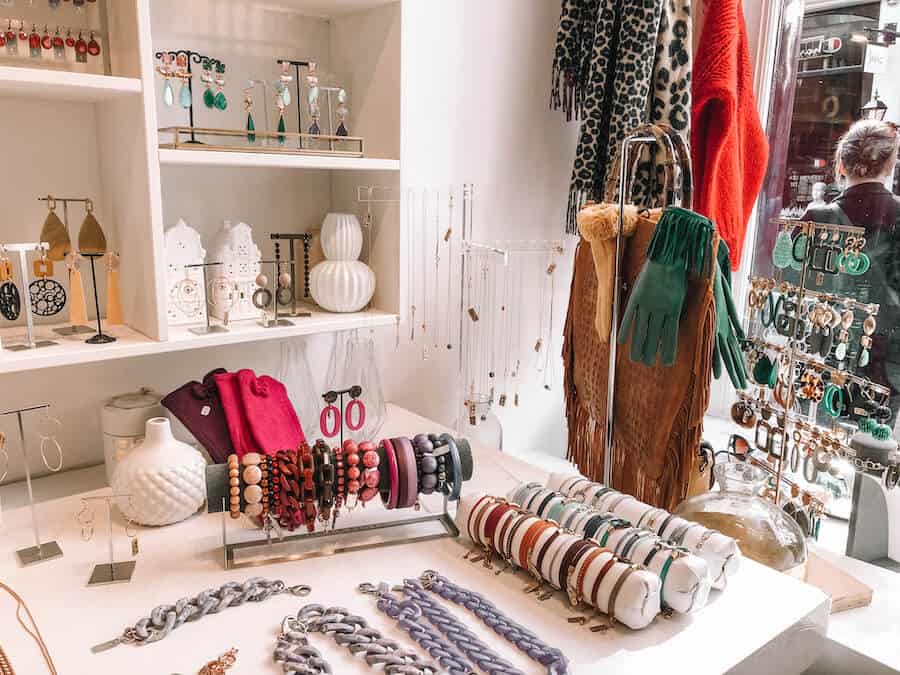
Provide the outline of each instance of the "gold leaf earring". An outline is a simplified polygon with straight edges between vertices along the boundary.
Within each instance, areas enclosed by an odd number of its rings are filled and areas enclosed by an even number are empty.
[[[62,261],[71,250],[71,241],[67,229],[55,212],[56,202],[52,197],[48,195],[48,206],[49,212],[44,222],[40,236],[40,242],[46,242],[49,246],[47,257],[53,261]]]
[[[104,254],[107,250],[107,240],[99,223],[93,214],[93,204],[91,200],[86,200],[85,207],[87,212],[80,229],[78,237],[78,244],[80,253],[95,254]]]

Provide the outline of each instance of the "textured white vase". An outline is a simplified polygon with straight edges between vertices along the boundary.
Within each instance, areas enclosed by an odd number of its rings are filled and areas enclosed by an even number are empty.
[[[375,288],[375,274],[366,264],[356,260],[326,260],[315,266],[310,273],[310,292],[317,305],[331,312],[355,312],[364,308],[372,298]]]
[[[340,213],[328,213],[324,220],[321,231],[321,245],[326,258],[330,260],[341,261],[354,261],[358,259],[361,253],[363,241],[362,229],[356,216],[352,214]]]
[[[181,521],[193,515],[203,504],[206,496],[205,475],[206,462],[198,450],[174,438],[168,418],[157,417],[146,421],[144,441],[120,461],[113,476],[112,485],[114,494],[131,494],[131,499],[118,499],[117,503],[121,511],[134,522],[144,525],[167,525]]]

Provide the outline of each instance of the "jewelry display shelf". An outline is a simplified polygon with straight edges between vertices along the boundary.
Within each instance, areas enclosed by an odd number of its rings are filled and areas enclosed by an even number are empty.
[[[87,669],[99,675],[127,672],[136,675],[164,672],[194,672],[217,651],[198,653],[197,645],[215,645],[223,639],[240,650],[241,666],[251,673],[274,673],[271,655],[283,616],[296,613],[303,601],[342,606],[365,615],[377,629],[395,631],[394,622],[375,611],[373,599],[355,590],[360,583],[398,582],[432,567],[460,585],[485,594],[496,605],[566,653],[576,673],[618,674],[664,672],[675,663],[689,663],[692,674],[777,672],[792,675],[804,672],[820,655],[828,620],[828,598],[819,590],[746,559],[726,590],[697,614],[660,619],[641,632],[616,627],[601,636],[566,622],[573,613],[561,592],[542,603],[522,590],[528,582],[523,574],[495,573],[462,557],[471,548],[451,538],[308,559],[296,563],[226,571],[222,570],[220,514],[199,514],[171,527],[138,529],[142,547],[132,585],[87,589],[85,585],[102,543],[85,544],[75,517],[82,494],[69,475],[36,481],[36,494],[46,494],[42,480],[65,482],[75,494],[41,504],[45,518],[67,557],[32,569],[19,568],[9,549],[29,541],[27,507],[5,510],[3,536],[8,553],[0,557],[0,576],[25,598],[62,673]],[[301,602],[287,596],[238,608],[185,625],[160,642],[142,647],[123,646],[92,656],[90,646],[114,637],[160,601],[161,584],[165,586],[165,597],[186,597],[228,581],[242,581],[253,576],[282,579],[288,584],[310,584],[313,592]],[[502,494],[526,480],[546,481],[546,472],[509,454],[474,446],[476,472],[466,490]],[[3,646],[19,673],[38,673],[45,669],[40,654],[15,621],[14,611],[0,614]],[[440,425],[390,404],[383,435],[389,437],[421,429],[445,430]],[[343,650],[327,648],[327,656],[336,672],[348,675],[372,672],[362,661]],[[540,672],[518,653],[498,640],[491,643],[524,672]],[[465,619],[472,630],[487,631],[479,621]],[[101,607],[86,621],[83,607]],[[249,534],[259,535],[255,527],[245,522]],[[108,487],[87,494],[108,494]],[[125,522],[115,513],[118,527]]]
[[[93,103],[121,97],[139,95],[142,91],[141,79],[27,67],[0,66],[0,96],[6,97],[10,96],[48,100],[60,100]]]
[[[159,159],[162,165],[175,165],[275,168],[331,170],[384,171],[400,172],[400,160],[363,157],[289,154],[280,154],[263,152],[231,151],[225,152],[201,149],[172,149],[160,148]]]
[[[55,335],[52,329],[69,324],[39,324],[34,331],[38,339],[51,334],[59,344],[45,349],[18,352],[0,351],[0,374],[150,355],[225,345],[321,333],[358,329],[394,326],[400,321],[398,315],[377,310],[368,310],[352,313],[330,313],[298,305],[309,310],[312,316],[296,318],[293,326],[264,328],[255,321],[232,322],[229,326],[229,332],[200,335],[192,333],[189,326],[169,327],[168,341],[155,341],[127,326],[110,326],[103,329],[118,340],[113,343],[102,345],[90,345],[77,338],[70,340]],[[21,339],[25,328],[15,327],[0,330],[0,339],[4,345],[11,344],[13,337]]]

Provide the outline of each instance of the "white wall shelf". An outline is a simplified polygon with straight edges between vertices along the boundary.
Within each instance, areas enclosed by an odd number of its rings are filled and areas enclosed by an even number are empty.
[[[0,66],[0,96],[6,96],[50,100],[60,100],[92,103],[122,97],[139,95],[143,89],[141,79],[24,67]]]
[[[161,165],[181,165],[235,167],[282,168],[329,170],[384,171],[400,172],[400,161],[391,159],[306,155],[297,155],[274,153],[238,152],[183,149],[159,149],[159,156]]]
[[[104,326],[104,331],[116,337],[118,341],[105,345],[89,345],[81,339],[62,338],[52,333],[53,326],[41,324],[36,331],[37,339],[54,339],[59,345],[20,352],[0,351],[0,374],[82,364],[258,341],[348,330],[371,328],[396,325],[398,315],[375,310],[343,314],[330,313],[311,309],[312,317],[294,317],[295,326],[265,328],[251,321],[232,324],[229,332],[195,336],[187,327],[169,327],[169,340],[164,342],[155,341],[126,326]],[[4,345],[14,343],[13,336],[22,337],[22,328],[8,328],[0,331]]]

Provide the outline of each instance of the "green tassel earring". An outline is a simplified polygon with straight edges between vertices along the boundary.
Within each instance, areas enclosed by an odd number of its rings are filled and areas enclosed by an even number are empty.
[[[249,88],[244,90],[244,104],[247,115],[246,129],[247,131],[247,141],[254,144],[256,140],[255,125],[252,114],[253,100]]]

